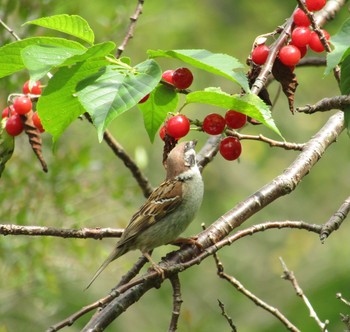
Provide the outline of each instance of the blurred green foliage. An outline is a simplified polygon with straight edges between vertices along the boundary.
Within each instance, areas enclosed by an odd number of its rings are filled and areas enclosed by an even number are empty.
[[[55,151],[51,151],[51,138],[44,134],[44,153],[49,166],[49,174],[42,173],[25,136],[17,137],[14,156],[7,165],[0,182],[0,223],[9,223],[73,228],[86,227],[124,227],[131,215],[143,201],[142,194],[128,171],[104,143],[99,144],[95,130],[85,121],[77,120],[58,141]],[[0,238],[0,331],[40,331],[61,320],[87,304],[105,295],[119,277],[133,264],[139,253],[129,253],[110,266],[89,291],[83,292],[84,286],[115,243],[112,238],[102,241],[8,236]],[[220,252],[226,271],[239,279],[248,288],[270,304],[278,308],[303,331],[319,330],[301,300],[296,296],[290,284],[281,279],[282,269],[277,257],[282,256],[297,278],[321,319],[330,321],[330,330],[343,330],[338,314],[350,311],[334,297],[337,291],[349,298],[349,227],[346,223],[322,245],[314,234],[296,230],[272,230],[240,241]],[[145,1],[144,11],[124,55],[131,57],[134,63],[145,61],[147,49],[201,48],[230,54],[244,63],[256,36],[272,31],[289,17],[295,5],[294,1],[283,2],[275,0],[257,1],[207,0],[199,2],[181,0]],[[179,331],[228,331],[228,326],[219,309],[217,299],[222,301],[240,331],[284,331],[283,326],[270,315],[254,305],[225,282],[218,279],[212,258],[181,274],[183,301]],[[242,157],[238,163],[227,162],[218,157],[204,172],[206,191],[202,209],[186,234],[198,234],[202,222],[208,224],[284,170],[298,153],[271,148],[260,142],[244,141]],[[247,221],[246,225],[273,220],[300,220],[323,224],[349,194],[349,141],[345,134],[328,151],[294,193],[280,199]],[[39,35],[43,32],[40,28],[22,24],[26,21],[40,17],[63,13],[80,15],[88,21],[96,35],[96,42],[112,40],[118,45],[124,38],[130,17],[136,6],[136,1],[122,0],[112,3],[106,0],[92,2],[53,0],[37,1],[1,0],[0,16],[18,34],[25,37]],[[135,109],[119,117],[111,126],[111,131],[131,155],[138,161],[153,184],[157,185],[164,178],[161,164],[162,146],[160,140],[150,145],[139,110]],[[160,290],[150,292],[115,322],[109,330],[128,331],[164,331],[168,325],[171,313],[171,286],[166,282]],[[287,141],[303,142],[312,136],[326,121],[329,114],[306,115],[289,113],[286,100],[281,94],[274,107],[274,118]],[[295,99],[296,105],[311,104],[324,97],[338,95],[338,88],[331,75],[323,79],[323,68],[296,68],[299,85]],[[0,106],[5,107],[8,94],[19,91],[28,74],[24,73],[0,80]],[[216,85],[230,92],[230,82],[196,70],[193,90]],[[189,117],[201,118],[216,108],[192,104],[186,110]],[[334,34],[348,15],[345,7],[337,18],[325,27]],[[248,126],[243,133],[272,135],[267,128]],[[180,63],[163,58],[160,62],[164,70],[175,67]],[[11,41],[11,34],[0,28],[1,45]],[[165,246],[154,252],[156,260],[173,248]],[[80,331],[87,317],[75,323],[69,330]],[[268,88],[273,99],[277,93],[278,85],[274,83]],[[192,133],[191,137],[199,138],[200,144],[206,139],[203,133]]]

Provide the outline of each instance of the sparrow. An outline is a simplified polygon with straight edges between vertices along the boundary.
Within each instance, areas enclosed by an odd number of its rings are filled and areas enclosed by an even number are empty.
[[[108,264],[131,250],[139,249],[142,253],[150,262],[155,270],[162,273],[161,268],[155,263],[151,259],[149,252],[155,248],[175,241],[178,237],[188,226],[199,209],[202,202],[204,187],[201,174],[197,164],[195,149],[196,141],[181,142],[171,150],[164,165],[166,169],[166,178],[164,182],[152,192],[146,201],[132,217],[112,252],[103,263],[97,271],[86,288],[89,288],[102,271],[106,268]]]

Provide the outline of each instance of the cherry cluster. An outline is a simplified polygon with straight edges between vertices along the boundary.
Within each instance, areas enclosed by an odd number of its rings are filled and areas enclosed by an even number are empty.
[[[310,21],[307,15],[302,9],[298,8],[294,13],[293,18],[294,26],[289,43],[281,48],[279,52],[279,60],[285,65],[293,68],[307,52],[308,48],[319,53],[324,51],[324,47],[317,33],[310,30]],[[253,49],[251,56],[253,62],[258,65],[263,65],[266,61],[270,50],[268,46],[263,42]],[[312,12],[322,9],[326,5],[326,0],[306,0],[305,4],[308,10]],[[325,30],[322,31],[327,41],[330,37],[329,33]]]
[[[19,95],[11,101],[11,104],[2,111],[2,119],[6,118],[5,128],[8,134],[12,136],[17,136],[23,132],[24,128],[24,120],[22,116],[31,115],[34,126],[42,133],[44,130],[37,112],[29,113],[32,111],[33,107],[32,99],[37,97],[41,95],[42,90],[40,81],[35,82],[31,89],[28,81],[24,83],[22,90],[23,94]]]
[[[222,115],[215,113],[210,114],[205,117],[202,123],[194,123],[200,128],[198,129],[210,135],[221,135],[226,129],[240,129],[247,123],[247,116],[233,110],[228,110],[223,118]],[[165,140],[166,134],[176,140],[177,140],[187,135],[190,130],[191,122],[184,114],[178,114],[169,118],[161,128],[159,134],[162,140]],[[193,76],[191,72],[188,68],[179,68],[175,70],[166,70],[162,75],[162,79],[168,83],[179,89],[186,89],[193,83]],[[228,160],[235,160],[240,156],[242,149],[240,141],[234,137],[226,137],[221,140],[219,151],[224,158]],[[143,99],[139,102],[144,102]]]

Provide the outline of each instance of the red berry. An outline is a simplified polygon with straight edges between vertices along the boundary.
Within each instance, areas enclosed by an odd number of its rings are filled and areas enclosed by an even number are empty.
[[[279,56],[279,57],[282,63],[287,66],[295,66],[299,61],[301,57],[301,53],[299,49],[296,46],[292,45],[286,45],[288,46],[284,46],[280,49]]]
[[[233,137],[227,137],[221,141],[220,144],[219,150],[221,155],[227,160],[236,160],[240,155],[242,151],[242,147],[240,142],[237,138]]]
[[[151,94],[148,94],[146,95],[137,103],[141,104],[147,101],[150,95]]]
[[[176,139],[186,136],[190,129],[190,122],[186,116],[184,115],[176,115],[169,119],[166,124],[166,133]]]
[[[311,32],[308,27],[298,27],[294,29],[291,36],[291,40],[292,44],[298,47],[305,47],[309,43]]]
[[[204,119],[202,127],[203,131],[211,135],[217,135],[222,133],[226,125],[225,119],[219,114],[215,113],[214,113],[207,115]]]
[[[187,68],[178,68],[173,72],[172,79],[173,83],[176,88],[181,89],[186,89],[192,84],[193,80],[193,75],[191,71]]]
[[[318,52],[322,52],[325,50],[316,32],[314,30],[311,34],[309,44],[309,46],[313,51]],[[327,41],[330,37],[329,33],[325,30],[322,30],[325,36],[325,37]]]
[[[2,112],[2,118],[6,118],[16,113],[13,108],[12,106],[8,106],[10,107],[6,107]]]
[[[37,95],[40,95],[42,93],[41,86],[41,82],[39,81],[35,82],[31,89],[29,89],[29,82],[30,82],[29,80],[24,83],[23,88],[22,90],[24,94],[28,94],[29,93]]]
[[[233,129],[238,129],[242,127],[246,124],[247,120],[247,116],[245,114],[237,112],[233,110],[228,110],[225,115],[225,119],[227,126]]]
[[[37,112],[34,112],[32,116],[32,120],[34,125],[40,132],[44,132],[45,131],[42,125],[41,120]]]
[[[166,127],[164,124],[159,131],[159,135],[162,140],[164,141],[166,133]]]
[[[5,127],[8,134],[12,136],[16,136],[20,134],[23,130],[23,124],[19,114],[13,114],[7,119]]]
[[[326,0],[306,0],[305,2],[306,6],[309,11],[317,11],[321,9],[325,6],[326,2]]]
[[[15,99],[13,105],[14,110],[19,114],[25,114],[29,112],[32,108],[32,104],[31,99],[26,96],[20,96]]]
[[[165,81],[171,84],[173,84],[173,76],[174,70],[165,70],[167,71],[163,72],[162,77]]]
[[[266,61],[269,53],[269,47],[265,45],[260,45],[256,47],[255,47],[253,51],[252,52],[252,56],[251,54],[252,60],[253,62],[259,65],[263,65]]]
[[[293,22],[294,20],[295,25],[299,26],[303,26],[307,27],[310,26],[311,23],[308,17],[302,9],[298,8],[294,13],[293,18]]]

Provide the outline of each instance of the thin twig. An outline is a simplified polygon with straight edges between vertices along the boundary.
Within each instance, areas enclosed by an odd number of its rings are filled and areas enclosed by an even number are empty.
[[[130,39],[132,39],[134,34],[134,32],[138,18],[142,13],[143,6],[145,0],[138,0],[138,3],[136,9],[134,13],[130,18],[130,24],[128,28],[128,30],[124,39],[122,43],[118,48],[115,56],[118,58],[120,57]]]
[[[0,235],[15,235],[38,236],[49,236],[65,238],[75,238],[88,239],[86,238],[98,239],[114,237],[119,238],[123,232],[123,229],[103,228],[93,228],[71,229],[58,228],[41,226],[26,226],[10,224],[0,224]]]
[[[341,293],[337,293],[336,296],[337,300],[338,299],[345,304],[350,307],[350,301],[349,301],[344,298],[343,298]]]
[[[326,58],[316,57],[305,57],[307,58],[302,58],[296,66],[297,67],[311,66],[314,67],[324,66],[328,63],[327,62]]]
[[[349,213],[350,211],[350,195],[343,203],[340,207],[333,215],[323,226],[321,230],[320,239],[322,243],[324,242],[326,238],[328,238],[331,233],[339,228]]]
[[[219,277],[227,281],[237,289],[241,293],[257,305],[273,315],[283,323],[286,327],[289,331],[297,332],[301,331],[295,326],[275,307],[271,306],[251,292],[246,288],[244,286],[241,282],[232,276],[224,272],[224,268],[222,263],[218,257],[217,253],[214,253],[214,257],[217,268],[217,273]]]
[[[305,146],[305,144],[294,143],[290,142],[282,141],[277,141],[266,137],[260,134],[261,135],[249,135],[241,134],[235,131],[231,130],[227,130],[226,133],[231,136],[237,137],[240,140],[255,140],[267,143],[272,147],[278,147],[282,148],[286,150],[291,150],[302,151]]]
[[[315,104],[313,105],[308,105],[301,107],[299,107],[295,110],[298,112],[308,114],[312,114],[318,112],[323,112],[336,109],[342,110],[345,106],[350,105],[350,96],[348,95],[341,95],[339,96],[338,96],[327,98],[322,99]]]
[[[14,38],[14,39],[18,41],[21,40],[21,39],[12,28],[11,28],[1,19],[0,18],[0,23]]]
[[[222,302],[218,299],[218,302],[219,306],[221,309],[222,316],[226,319],[231,329],[231,332],[237,332],[237,329],[234,324],[232,320],[228,315],[226,312],[224,303]]]
[[[285,263],[281,257],[280,256],[280,261],[283,268],[283,273],[282,278],[291,282],[295,290],[297,295],[302,298],[308,309],[309,309],[310,317],[314,319],[317,324],[320,328],[322,332],[327,332],[326,326],[327,326],[329,322],[327,320],[323,323],[319,318],[317,314],[313,308],[310,302],[304,293],[297,280],[293,272],[294,271],[289,271]]]
[[[180,312],[181,306],[183,302],[181,294],[181,286],[178,274],[175,274],[169,278],[173,289],[173,305],[171,321],[169,327],[168,332],[173,332],[177,330],[177,325],[180,314]]]

